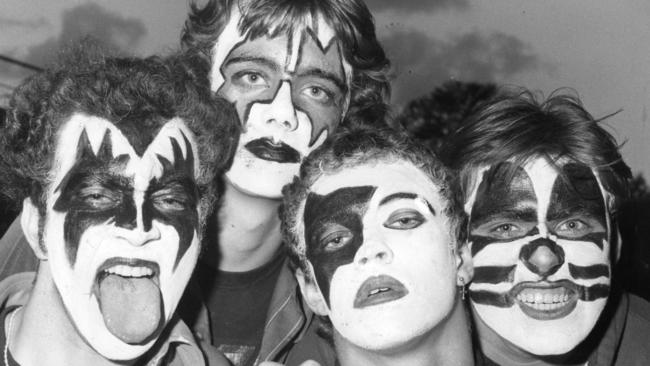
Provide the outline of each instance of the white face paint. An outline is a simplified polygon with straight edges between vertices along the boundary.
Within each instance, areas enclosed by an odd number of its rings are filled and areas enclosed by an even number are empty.
[[[456,287],[456,259],[450,235],[449,218],[443,214],[444,206],[435,186],[418,168],[407,162],[401,161],[396,163],[380,163],[355,167],[318,179],[312,187],[304,208],[304,234],[307,244],[307,256],[313,268],[319,289],[329,308],[329,316],[335,329],[343,338],[359,347],[371,350],[382,350],[402,346],[430,332],[451,313],[455,301]]]
[[[173,314],[196,263],[200,247],[198,233],[198,194],[195,178],[199,168],[198,155],[193,135],[181,119],[171,119],[162,128],[140,156],[121,131],[111,121],[75,113],[61,128],[55,158],[53,183],[48,192],[46,220],[43,235],[54,283],[76,328],[89,345],[110,360],[131,360],[140,356],[151,347]]]
[[[351,69],[343,58],[339,43],[334,36],[334,32],[320,17],[316,20],[317,26],[299,29],[291,35],[283,34],[273,38],[266,36],[250,39],[236,28],[242,16],[235,8],[231,19],[218,39],[213,51],[213,64],[211,74],[211,89],[219,95],[234,103],[244,127],[231,169],[226,174],[227,179],[239,190],[251,195],[272,198],[281,198],[281,188],[297,174],[302,159],[326,140],[327,136],[333,132],[345,113],[349,99]],[[314,34],[313,29],[318,29],[318,34]]]
[[[472,306],[482,321],[500,336],[516,346],[535,355],[554,355],[567,353],[577,346],[592,330],[606,303],[609,291],[611,267],[610,263],[609,220],[604,199],[602,186],[591,169],[580,164],[565,161],[560,167],[566,180],[542,157],[518,168],[510,181],[506,170],[513,164],[504,163],[482,170],[472,196],[476,198],[465,206],[471,208],[469,241],[475,268],[474,279],[469,289]]]

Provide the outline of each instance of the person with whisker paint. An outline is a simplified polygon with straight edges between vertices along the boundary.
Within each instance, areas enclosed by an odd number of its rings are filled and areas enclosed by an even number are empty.
[[[93,365],[229,365],[223,356],[209,349],[203,354],[189,328],[174,313],[197,262],[207,217],[215,205],[219,193],[214,177],[222,172],[233,154],[239,132],[236,112],[229,103],[212,99],[199,88],[178,58],[111,58],[88,42],[64,52],[60,64],[30,78],[13,92],[7,119],[0,126],[0,182],[5,194],[23,202],[22,229],[39,262],[38,271],[15,274],[0,282],[0,344],[4,366]]]
[[[282,214],[283,233],[303,296],[307,304],[320,318],[323,335],[332,342],[336,351],[338,365],[410,365],[474,365],[469,322],[462,299],[465,284],[469,282],[472,275],[467,247],[458,236],[464,216],[453,181],[453,175],[435,156],[400,133],[388,129],[350,128],[338,133],[306,159],[293,183],[285,187]]]
[[[650,364],[650,349],[646,346],[650,331],[650,304],[641,299],[618,290],[615,267],[621,248],[617,224],[618,212],[628,193],[629,167],[624,163],[615,140],[604,128],[601,121],[591,116],[573,93],[558,91],[545,100],[527,90],[502,90],[497,97],[480,108],[448,142],[445,155],[451,166],[458,170],[464,198],[464,208],[469,218],[467,233],[475,276],[469,287],[469,299],[477,333],[481,365],[582,365],[597,366]]]

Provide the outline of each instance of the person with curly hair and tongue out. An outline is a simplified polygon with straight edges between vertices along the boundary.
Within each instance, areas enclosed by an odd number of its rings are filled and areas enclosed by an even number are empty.
[[[14,91],[7,119],[0,127],[0,181],[5,193],[23,201],[22,228],[40,263],[37,272],[13,275],[0,282],[0,345],[3,349],[4,365],[124,365],[129,364],[174,365],[227,365],[226,359],[215,353],[202,353],[188,327],[175,316],[175,310],[197,262],[206,220],[218,197],[214,177],[221,172],[234,151],[239,131],[236,113],[229,103],[214,100],[195,86],[179,59],[113,59],[85,44],[70,53],[61,65],[34,76]]]

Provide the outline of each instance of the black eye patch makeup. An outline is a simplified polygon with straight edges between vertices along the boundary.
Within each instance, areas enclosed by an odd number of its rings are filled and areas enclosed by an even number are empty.
[[[352,263],[357,251],[363,244],[363,218],[368,208],[368,204],[377,188],[373,186],[361,186],[338,189],[326,195],[320,195],[313,193],[309,193],[305,204],[304,214],[305,238],[307,246],[306,255],[314,267],[315,277],[328,304],[330,300],[329,293],[331,279],[338,267]],[[332,248],[327,244],[332,243],[337,244],[337,238],[344,241],[343,245]],[[327,230],[335,228],[335,233]],[[336,232],[340,231],[340,236]]]

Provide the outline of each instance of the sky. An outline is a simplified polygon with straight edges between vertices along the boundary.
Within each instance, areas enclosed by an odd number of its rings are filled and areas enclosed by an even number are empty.
[[[375,18],[378,36],[393,63],[393,104],[398,108],[414,98],[424,95],[448,80],[488,82],[526,87],[546,96],[558,88],[574,88],[586,107],[596,118],[621,111],[607,120],[608,129],[622,145],[623,156],[632,169],[650,179],[650,122],[648,117],[650,104],[650,4],[647,0],[552,0],[536,1],[514,0],[366,0]],[[168,52],[177,48],[180,31],[188,10],[188,2],[181,0],[1,0],[0,5],[0,54],[29,62],[38,66],[46,66],[61,45],[90,33],[116,48],[138,55]],[[5,95],[31,72],[0,62],[0,95]]]

